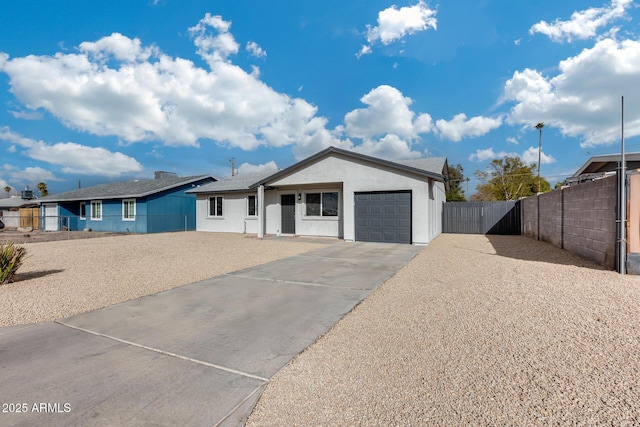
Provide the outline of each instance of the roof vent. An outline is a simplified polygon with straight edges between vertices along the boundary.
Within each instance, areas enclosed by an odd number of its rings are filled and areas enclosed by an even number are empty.
[[[176,173],[164,171],[155,171],[154,175],[156,180],[157,179],[177,178],[178,178],[178,175]]]

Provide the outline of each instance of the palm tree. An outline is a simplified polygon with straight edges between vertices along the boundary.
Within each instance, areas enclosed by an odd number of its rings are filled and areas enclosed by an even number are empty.
[[[543,122],[540,122],[534,127],[539,130],[539,140],[538,161],[537,169],[538,189],[538,193],[540,193],[541,189],[540,171],[541,157],[541,149],[542,133],[542,129],[543,129],[545,125]]]
[[[43,181],[42,181],[37,184],[37,187],[40,192],[42,196],[42,197],[46,197],[48,195],[47,184]]]
[[[5,186],[4,189],[4,190],[8,195],[11,191],[11,187],[9,186]]]

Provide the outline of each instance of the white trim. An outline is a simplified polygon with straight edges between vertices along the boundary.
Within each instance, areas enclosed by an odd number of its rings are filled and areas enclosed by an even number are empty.
[[[258,238],[262,239],[264,237],[266,225],[266,205],[265,200],[264,185],[261,184],[258,188],[257,198],[258,208]]]
[[[122,207],[122,221],[134,221],[136,220],[136,216],[137,206],[136,199],[123,199],[121,203]],[[133,217],[128,218],[124,215],[126,214],[125,208],[125,204],[133,202]]]
[[[258,199],[257,195],[252,194],[248,194],[245,196],[246,208],[246,219],[257,219],[258,215]],[[254,198],[254,213],[252,216],[249,212],[249,200],[250,196]]]
[[[211,196],[207,197],[207,218],[210,219],[224,219],[225,207],[224,196],[220,195],[213,195],[215,196]],[[211,214],[211,202],[212,198],[216,200],[216,209],[214,214]],[[222,210],[222,214],[221,215],[217,215],[217,210],[218,205],[217,198],[220,198],[220,205]]]
[[[102,221],[103,211],[103,205],[102,200],[94,200],[90,201],[90,217],[91,221]],[[98,217],[94,217],[94,203],[99,204],[100,208],[100,216]]]

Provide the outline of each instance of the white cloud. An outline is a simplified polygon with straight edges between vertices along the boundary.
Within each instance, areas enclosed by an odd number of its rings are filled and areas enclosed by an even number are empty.
[[[8,173],[12,181],[13,182],[34,183],[42,181],[46,182],[57,181],[64,181],[58,178],[51,172],[45,169],[38,167],[27,167],[22,170],[14,170]]]
[[[527,69],[515,72],[513,76],[505,85],[503,101],[511,101],[515,103],[508,118],[508,123],[533,127],[536,123],[543,122],[548,126],[558,128],[563,135],[582,138],[581,146],[586,147],[609,143],[620,140],[620,112],[621,96],[631,99],[640,99],[640,41],[632,40],[617,41],[610,39],[599,40],[593,48],[583,50],[577,55],[560,62],[558,67],[559,73],[553,77],[547,77],[535,70]],[[625,109],[625,134],[629,137],[640,134],[640,103],[629,103]],[[543,145],[545,139],[543,129]]]
[[[478,116],[468,119],[464,113],[459,113],[452,120],[448,121],[441,119],[436,121],[435,126],[441,138],[457,142],[467,137],[476,137],[484,135],[501,126],[503,120],[502,117],[492,118]]]
[[[529,164],[538,163],[538,147],[530,147],[520,156],[525,163]],[[540,153],[540,164],[550,164],[555,162],[557,160],[553,156],[545,154],[543,149]]]
[[[259,69],[250,74],[226,60],[230,54],[237,52],[237,44],[229,32],[230,23],[217,16],[207,15],[190,30],[199,54],[208,62],[209,70],[198,67],[190,61],[165,55],[156,48],[143,47],[137,39],[131,39],[116,33],[92,43],[83,43],[79,53],[71,54],[58,53],[53,56],[28,56],[9,59],[6,54],[0,54],[0,70],[8,75],[12,92],[25,107],[33,111],[40,109],[48,111],[68,127],[101,136],[116,135],[124,144],[152,140],[171,146],[189,145],[197,146],[201,140],[212,140],[219,144],[250,150],[262,145],[277,146],[292,144],[308,145],[312,139],[321,137],[315,133],[327,131],[317,123],[327,121],[316,116],[317,108],[303,100],[278,93],[258,79]]]
[[[32,159],[59,166],[62,172],[89,175],[98,175],[112,177],[142,171],[142,166],[135,159],[118,152],[112,152],[100,147],[90,147],[71,142],[51,144],[26,138],[11,131],[6,127],[0,127],[0,139],[20,146],[26,149],[24,154]]]
[[[420,152],[412,150],[408,143],[396,135],[389,134],[378,140],[374,140],[366,139],[359,145],[352,148],[353,151],[372,156],[389,160],[418,158],[423,156]]]
[[[126,62],[135,62],[147,60],[158,51],[155,47],[143,47],[141,42],[138,38],[131,39],[119,33],[114,33],[109,37],[105,37],[95,42],[84,42],[79,45],[79,50],[95,60],[102,62],[108,60],[112,55],[116,60]]]
[[[548,36],[552,41],[559,42],[567,41],[570,42],[575,39],[582,40],[595,37],[599,29],[607,25],[614,20],[625,17],[625,10],[632,5],[633,0],[612,0],[610,5],[599,8],[591,8],[581,11],[577,11],[572,14],[570,20],[564,21],[557,19],[552,23],[541,21],[532,26],[529,31],[530,34],[540,33]]]
[[[371,46],[367,45],[363,45],[361,49],[357,54],[356,52],[356,56],[359,60],[362,56],[372,53],[372,49]]]
[[[367,106],[366,108],[356,109],[346,114],[344,120],[346,134],[351,137],[362,138],[369,138],[386,135],[391,133],[407,139],[415,139],[419,133],[426,133],[431,131],[432,124],[431,117],[427,114],[423,114],[414,119],[415,113],[409,107],[413,101],[395,88],[384,84],[373,89],[367,94],[361,98],[361,102]]]
[[[197,53],[211,66],[216,62],[226,59],[229,55],[238,53],[239,45],[229,31],[232,22],[224,21],[220,15],[213,16],[207,12],[197,25],[189,28],[189,32],[194,39],[194,43],[198,49]],[[218,33],[214,35],[208,34],[211,29]]]
[[[261,48],[256,42],[251,41],[249,42],[248,42],[246,46],[246,50],[254,56],[257,57],[266,57],[267,55],[266,51]]]
[[[518,145],[519,143],[519,142],[516,138],[512,137],[508,137],[506,140],[507,142],[511,144]]]
[[[42,114],[38,111],[9,111],[15,118],[27,120],[38,120],[42,118]]]
[[[238,174],[249,173],[264,172],[268,172],[272,171],[274,172],[278,171],[278,167],[274,160],[264,164],[252,165],[254,164],[246,163],[241,164],[238,168]]]
[[[492,147],[485,149],[480,149],[476,150],[476,152],[471,154],[468,158],[470,161],[483,162],[495,159],[509,156],[513,157],[518,155],[515,153],[509,153],[504,151],[497,153],[495,153]]]
[[[420,0],[416,5],[398,8],[394,5],[378,13],[377,26],[367,25],[367,40],[370,45],[364,45],[356,56],[360,57],[371,52],[371,45],[379,41],[385,45],[387,45],[414,33],[427,30],[430,28],[437,30],[437,20],[435,17],[437,11],[429,8],[423,0]]]
[[[480,162],[485,162],[490,160],[508,157],[517,157],[521,158],[523,162],[530,165],[538,162],[538,147],[530,147],[520,155],[519,153],[502,151],[496,153],[491,146],[490,148],[484,149],[479,149],[468,157],[469,161]],[[541,164],[550,164],[556,161],[552,156],[545,154],[543,150],[541,153]]]
[[[399,9],[394,5],[378,13],[378,25],[373,27],[369,25],[367,33],[367,42],[372,43],[379,40],[386,45],[406,36],[421,31],[427,30],[428,28],[437,29],[436,11],[429,8],[424,1],[420,0],[416,5],[403,7]]]

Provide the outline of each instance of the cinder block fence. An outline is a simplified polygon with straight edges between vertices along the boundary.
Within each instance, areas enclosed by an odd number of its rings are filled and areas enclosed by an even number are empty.
[[[583,183],[537,196],[532,196],[522,200],[522,235],[543,241],[578,254],[598,263],[614,269],[616,265],[615,259],[616,253],[616,207],[617,177],[611,177]]]

